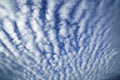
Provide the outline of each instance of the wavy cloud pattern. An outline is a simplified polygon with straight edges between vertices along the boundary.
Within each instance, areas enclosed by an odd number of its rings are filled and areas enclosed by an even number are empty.
[[[116,10],[120,2],[119,0],[0,0],[0,75],[1,80],[101,80],[108,74],[117,71],[119,64],[115,56],[118,55],[119,51],[118,47],[116,45],[112,46],[115,42],[119,44],[120,37],[114,35],[114,31],[115,31],[113,27],[116,27],[116,23],[118,19],[113,12],[117,13]]]

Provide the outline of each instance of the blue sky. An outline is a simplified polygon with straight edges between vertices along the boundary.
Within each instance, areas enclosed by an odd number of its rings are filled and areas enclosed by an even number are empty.
[[[118,0],[60,0],[0,0],[0,78],[4,80],[27,80],[25,79],[32,80],[100,80],[103,78],[109,78],[112,74],[119,75],[119,69],[120,63],[118,62],[120,58],[119,54],[120,50],[119,51],[120,45],[120,36],[119,32],[120,28],[119,23],[120,25],[119,7],[120,1]]]

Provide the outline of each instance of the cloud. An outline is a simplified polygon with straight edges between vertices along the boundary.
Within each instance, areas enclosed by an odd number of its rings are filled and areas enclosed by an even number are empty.
[[[0,18],[1,22],[0,29],[0,57],[0,62],[4,66],[0,68],[0,75],[3,80],[4,76],[8,76],[9,71],[11,73],[12,79],[27,79],[34,80],[41,79],[45,80],[60,79],[70,80],[74,79],[77,80],[81,79],[86,80],[101,80],[101,77],[104,77],[105,74],[114,73],[120,68],[112,66],[114,65],[118,67],[120,63],[118,62],[119,58],[119,25],[119,14],[118,5],[119,1],[108,0],[104,1],[90,1],[92,2],[86,1],[79,1],[75,0],[65,1],[58,0],[60,1],[49,0],[45,2],[37,0],[31,0],[31,2],[24,0],[23,1],[19,0],[10,2],[9,0],[0,1],[0,10],[1,14]],[[1,73],[3,70],[4,74]]]

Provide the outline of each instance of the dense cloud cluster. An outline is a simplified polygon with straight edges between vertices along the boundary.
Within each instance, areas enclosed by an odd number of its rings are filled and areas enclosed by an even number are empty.
[[[119,20],[120,20],[118,8],[120,1],[118,0],[0,0],[0,80],[100,80],[110,78],[112,79],[110,75],[118,75],[120,72],[119,70],[120,62],[117,61],[120,59],[119,53],[120,53],[119,47],[120,49],[119,24]]]

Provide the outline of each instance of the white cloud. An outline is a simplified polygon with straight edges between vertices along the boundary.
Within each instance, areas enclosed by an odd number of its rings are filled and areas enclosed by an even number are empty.
[[[89,14],[92,12],[91,8],[94,8],[94,0],[91,4],[87,5],[87,1],[83,1],[80,3],[75,11],[73,16],[76,19],[70,20],[69,19],[69,15],[68,15],[73,7],[77,2],[78,1],[71,0],[67,2],[66,0],[64,5],[62,5],[60,10],[58,11],[60,15],[59,15],[63,20],[60,20],[60,26],[59,24],[60,31],[56,34],[54,18],[54,12],[56,7],[60,1],[48,0],[47,11],[45,14],[47,19],[47,22],[45,19],[45,25],[42,23],[43,19],[39,18],[38,19],[40,8],[42,7],[40,2],[42,1],[38,0],[34,0],[35,5],[32,5],[33,13],[29,13],[30,8],[26,5],[25,4],[27,0],[17,0],[18,5],[17,5],[20,9],[21,10],[15,13],[14,13],[11,7],[12,5],[10,1],[8,0],[2,1],[0,1],[0,7],[1,5],[0,10],[1,15],[0,17],[4,23],[2,27],[13,39],[14,44],[11,44],[8,38],[2,30],[0,30],[0,39],[8,48],[11,52],[12,56],[9,51],[7,51],[1,43],[0,46],[0,51],[4,53],[8,58],[5,59],[9,62],[5,64],[3,59],[0,59],[0,62],[12,71],[13,70],[14,70],[13,66],[11,66],[13,60],[18,64],[14,64],[14,66],[16,65],[20,65],[23,67],[21,72],[19,69],[15,70],[16,75],[18,75],[23,78],[32,80],[35,79],[44,79],[49,78],[49,80],[54,79],[58,79],[58,77],[62,80],[65,79],[67,80],[72,79],[78,79],[80,78],[86,80],[92,80],[97,79],[102,75],[106,73],[112,72],[111,69],[111,61],[115,59],[112,58],[117,55],[118,52],[117,49],[110,44],[110,40],[113,36],[114,33],[109,36],[111,32],[111,26],[113,26],[112,21],[113,23],[115,19],[113,18],[114,20],[109,20],[111,16],[111,12],[105,15],[105,11],[102,9],[107,5],[104,5],[108,2],[106,0],[104,4],[104,1],[100,2],[100,5],[96,8],[97,12],[95,16],[91,19],[90,18],[92,14]],[[14,31],[13,19],[17,21],[18,28],[22,36],[21,40],[18,39],[17,35]],[[81,17],[83,13],[83,9],[87,9],[90,5],[90,12],[89,11],[83,19],[79,22],[78,23],[80,24],[73,25],[73,23],[77,21]],[[61,43],[62,41],[65,45],[62,50],[59,47],[59,43],[56,38],[57,38],[59,37]],[[44,55],[39,51],[37,50],[36,45],[43,51],[44,49],[47,53]],[[27,19],[31,20],[30,21],[31,28],[30,29],[26,23]],[[79,48],[78,53],[76,53],[75,48],[73,48],[78,46]],[[66,20],[71,21],[69,25],[64,20],[65,18]],[[78,44],[76,44],[74,38],[76,38],[76,36],[78,40]],[[52,43],[53,47],[53,53],[51,49],[52,48],[49,43]],[[75,32],[75,31],[79,25],[79,29],[78,32]],[[78,37],[73,34],[74,32],[77,33]],[[19,49],[14,48],[17,44]],[[88,30],[88,32],[86,33],[82,33],[86,30]],[[44,32],[45,30],[48,35],[47,37]],[[20,51],[22,54],[21,56],[19,53]],[[58,73],[60,73],[60,78],[58,75]],[[91,23],[87,25],[89,26],[86,26],[87,23]],[[54,70],[58,71],[59,72],[54,72]],[[36,36],[36,39],[34,39],[34,36]],[[0,67],[0,69],[4,69],[2,68]],[[24,73],[21,75],[19,74]],[[90,19],[90,20],[90,21],[87,20]],[[33,29],[34,33],[32,31]],[[105,26],[103,25],[106,24]],[[35,76],[34,78],[32,77]]]
[[[55,1],[53,0],[48,0],[48,5],[46,17],[48,21],[55,19],[53,17],[54,13],[53,15],[54,12],[55,6]]]
[[[67,32],[67,27],[66,29],[67,25],[63,25],[65,24],[61,25],[59,34],[64,37],[67,37],[68,33]]]
[[[4,27],[3,27],[8,33],[13,34],[14,33],[13,29],[14,31],[13,26],[10,20],[6,19],[5,18],[3,22],[5,23],[3,23]]]
[[[1,0],[0,1],[0,5],[3,6],[5,6],[3,7],[9,10],[11,9],[11,4],[10,0],[3,0],[5,1]]]

